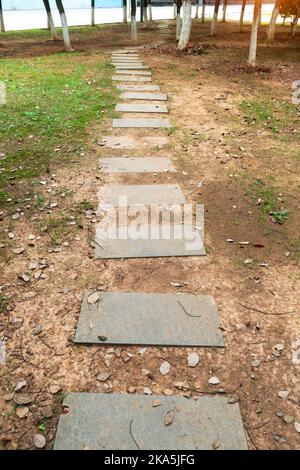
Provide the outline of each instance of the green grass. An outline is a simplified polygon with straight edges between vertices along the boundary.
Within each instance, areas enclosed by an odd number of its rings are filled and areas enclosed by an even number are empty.
[[[0,60],[0,80],[5,82],[7,89],[7,106],[0,108],[0,152],[6,155],[0,159],[0,206],[6,204],[9,193],[16,190],[8,184],[12,181],[35,178],[49,171],[49,166],[52,161],[66,162],[71,160],[82,151],[88,139],[87,131],[91,125],[101,121],[107,114],[112,112],[116,99],[116,93],[112,87],[111,80],[112,66],[106,62],[100,62],[101,58],[96,61],[80,53],[68,54],[64,53],[40,58],[12,59]]]
[[[26,39],[43,38],[47,38],[51,39],[51,36],[49,30],[45,28],[46,29],[40,29],[18,30],[8,31],[4,33],[0,33],[0,41],[11,40]],[[69,26],[69,30],[72,35],[76,34],[97,32],[98,30],[102,30],[106,28],[116,26],[116,24],[109,24],[97,25],[94,27],[88,25],[80,26]],[[56,27],[56,31],[62,40],[62,30],[60,27]]]
[[[260,200],[259,206],[264,220],[266,216],[271,216],[275,223],[282,224],[289,219],[289,212],[287,209],[279,207],[280,203],[275,189],[266,185],[266,183],[261,179],[256,179],[252,185],[251,189],[253,196],[256,200]]]

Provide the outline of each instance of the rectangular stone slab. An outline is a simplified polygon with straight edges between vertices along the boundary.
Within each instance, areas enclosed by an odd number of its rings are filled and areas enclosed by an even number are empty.
[[[160,89],[161,88],[157,85],[141,84],[143,85],[131,84],[117,84],[116,88],[120,90],[137,91],[159,91]]]
[[[107,338],[104,344],[149,345],[198,347],[223,347],[224,343],[220,328],[217,310],[214,299],[210,296],[199,296],[191,294],[162,294],[115,292],[99,293],[99,299],[96,304],[89,305],[88,299],[92,292],[88,292],[84,296],[75,338],[76,343],[100,344],[104,342],[99,341],[99,336]]]
[[[127,197],[128,206],[136,204],[142,204],[147,206],[153,204],[185,204],[187,201],[179,185],[173,184],[163,184],[145,185],[140,184],[136,185],[107,185],[103,187],[99,193],[100,200],[102,205],[110,204],[114,207],[118,207],[120,197]]]
[[[151,77],[147,76],[139,76],[121,75],[113,75],[112,78],[113,81],[133,82],[150,82],[152,81]]]
[[[149,71],[141,70],[131,70],[127,69],[121,70],[123,69],[116,68],[115,71],[116,74],[121,75],[131,75],[146,76],[150,76],[153,74]]]
[[[121,99],[138,100],[161,101],[166,101],[167,99],[167,94],[163,93],[159,93],[133,92],[126,91],[121,93]]]
[[[126,118],[123,118],[119,119],[113,119],[113,127],[116,128],[170,128],[171,126],[170,121],[167,119],[156,119],[138,118],[134,119]]]
[[[137,71],[142,69],[146,70],[150,68],[146,66],[141,64],[129,64],[131,65],[114,63],[112,64],[115,65],[116,69],[116,73],[120,73],[120,71],[124,71],[124,73],[132,74],[130,73],[139,74]],[[141,74],[139,75],[151,75],[151,72]],[[130,70],[135,71],[137,72],[131,72],[132,71]]]
[[[206,255],[204,246],[198,231],[193,229],[195,239],[191,242],[190,238],[184,238],[179,239],[172,236],[167,239],[163,239],[161,233],[161,226],[154,227],[150,225],[146,228],[148,239],[136,239],[128,237],[128,227],[119,226],[117,238],[109,238],[105,232],[105,228],[100,221],[96,228],[95,247],[95,257],[99,259],[112,259],[135,258],[145,258],[185,256],[202,256]],[[159,238],[151,238],[151,230],[157,227],[159,234]],[[182,225],[172,225],[172,233],[182,229]],[[187,227],[191,232],[194,227]]]
[[[107,158],[100,158],[100,166],[103,171],[107,173],[143,173],[166,172],[176,172],[175,168],[171,162],[170,158],[166,157],[111,157]]]
[[[114,393],[110,394],[100,393],[69,393],[65,398],[63,404],[68,413],[61,414],[54,446],[54,450],[124,450],[128,451],[147,450],[161,451],[170,450],[213,450],[218,442],[218,450],[247,450],[247,443],[238,403],[228,403],[228,398],[224,396],[201,396],[196,398],[188,399],[179,396],[137,395]],[[173,417],[169,425],[165,424],[169,416]],[[153,407],[154,400],[160,404]]]
[[[144,146],[146,147],[150,146],[152,148],[157,146],[161,147],[169,144],[169,140],[165,137],[161,136],[144,136],[139,138],[135,138],[131,136],[104,136],[101,142],[101,146],[108,148],[119,149],[129,149],[140,148]]]
[[[168,113],[168,109],[166,105],[144,104],[138,104],[132,103],[134,104],[117,104],[115,110],[118,112],[128,112],[141,113]]]
[[[129,67],[129,68],[138,66],[142,66],[142,68],[147,69],[149,69],[149,67],[145,66],[142,62],[138,61],[132,61],[127,63],[127,62],[122,61],[118,60],[115,60],[111,63],[116,67],[122,67],[126,68]]]

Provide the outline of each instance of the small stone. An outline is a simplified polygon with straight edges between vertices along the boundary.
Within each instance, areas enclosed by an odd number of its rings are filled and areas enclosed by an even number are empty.
[[[22,247],[18,248],[15,248],[11,251],[15,254],[20,254],[24,252],[24,248]]]
[[[182,287],[182,283],[176,282],[170,282],[170,286],[174,287],[178,287],[176,288],[181,287]]]
[[[188,361],[188,366],[193,368],[197,366],[200,360],[199,356],[196,352],[192,352],[188,354],[187,363]]]
[[[20,214],[18,213],[16,213],[12,215],[12,220],[16,220],[20,218]]]
[[[170,371],[170,364],[166,361],[165,361],[160,365],[160,369],[159,369],[161,374],[163,375],[167,375]]]
[[[284,443],[286,442],[286,438],[283,436],[279,434],[273,434],[273,437],[277,442]]]
[[[27,273],[21,273],[19,276],[19,278],[23,280],[23,281],[27,283],[28,282],[30,281],[30,275]]]
[[[57,202],[50,203],[50,207],[49,205],[50,209],[56,208],[58,205],[58,203]]]
[[[27,382],[25,381],[22,381],[18,382],[18,383],[15,388],[15,392],[18,392],[19,391],[26,386]]]
[[[35,447],[39,449],[40,449],[44,448],[46,444],[46,440],[44,436],[40,434],[36,434],[35,433],[33,442]]]
[[[21,419],[28,417],[29,413],[29,408],[27,406],[21,405],[16,408],[16,416]]]
[[[31,333],[35,336],[38,336],[42,331],[43,330],[41,325],[39,324],[37,324],[33,330],[33,333]]]
[[[23,393],[19,393],[14,395],[14,401],[19,405],[27,405],[32,403],[33,401],[33,397],[27,394]]]
[[[49,389],[51,394],[53,395],[58,393],[62,390],[61,386],[60,386],[56,384],[52,384]]]
[[[285,390],[281,391],[279,391],[278,394],[279,397],[283,399],[286,399],[288,396],[290,392],[291,391]]]
[[[159,400],[153,400],[152,403],[152,407],[157,407],[162,405],[161,401]]]
[[[33,270],[37,269],[38,266],[37,263],[33,262],[29,264],[28,268],[30,271]]]
[[[137,352],[141,355],[142,355],[146,352],[147,348],[145,347],[143,348],[142,348]]]
[[[99,301],[100,295],[100,293],[99,292],[95,292],[89,295],[87,300],[90,305],[94,305],[95,304]]]
[[[152,395],[152,392],[150,388],[146,387],[144,387],[144,394],[147,395]]]
[[[163,394],[167,396],[171,396],[173,395],[173,391],[171,389],[167,388],[168,389],[164,389],[163,393],[165,393]]]
[[[285,346],[284,345],[283,343],[279,343],[275,345],[274,348],[278,351],[283,351]]]
[[[277,411],[276,414],[278,417],[283,418],[285,414],[285,413],[281,411]]]
[[[175,416],[174,410],[172,409],[173,410],[169,410],[166,414],[164,418],[164,425],[167,426],[171,425],[173,423]]]
[[[110,378],[111,374],[112,373],[106,372],[102,373],[99,373],[96,378],[98,381],[103,382],[104,382]]]
[[[295,421],[294,424],[294,425],[296,432],[300,433],[300,422]]]
[[[29,236],[28,234],[28,240],[34,240],[35,239],[35,235],[34,234],[30,234]]]
[[[249,258],[248,258],[244,260],[244,264],[247,265],[251,264],[253,261],[253,259]]]
[[[10,401],[13,400],[14,396],[14,392],[4,395],[4,399],[7,403],[8,402]]]
[[[294,421],[294,417],[290,415],[284,415],[283,420],[286,424],[290,424]]]
[[[14,237],[14,233],[12,232],[8,232],[8,237],[9,239],[13,239]]]
[[[261,363],[262,362],[258,359],[255,359],[257,360],[253,360],[251,363],[251,366],[254,367],[259,367]]]
[[[220,383],[220,379],[219,381],[218,377],[214,376],[212,377],[208,380],[208,382],[209,384],[214,385],[218,385]]]
[[[128,393],[135,393],[136,389],[136,387],[132,386],[131,386],[127,389],[128,391]]]
[[[42,408],[42,412],[43,416],[47,418],[51,418],[53,415],[53,414],[52,410],[50,406],[46,406]]]

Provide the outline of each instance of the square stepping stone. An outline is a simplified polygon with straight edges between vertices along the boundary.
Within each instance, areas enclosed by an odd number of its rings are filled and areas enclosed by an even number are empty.
[[[167,94],[163,93],[154,93],[138,92],[134,92],[126,91],[121,93],[121,97],[122,99],[135,100],[139,100],[160,101],[166,101],[167,99]]]
[[[95,258],[101,259],[147,258],[166,257],[204,256],[206,254],[202,239],[198,231],[191,226],[185,226],[183,231],[183,225],[174,224],[166,227],[166,225],[153,225],[149,224],[141,226],[137,229],[128,224],[130,226],[120,226],[115,229],[114,225],[103,221],[98,224],[96,228],[95,247]],[[170,229],[170,234],[165,231]],[[179,233],[183,233],[180,239]]]
[[[118,112],[124,112],[143,113],[168,113],[168,109],[166,105],[152,104],[117,104],[115,110]]]
[[[151,77],[147,76],[140,76],[122,75],[116,75],[112,76],[112,78],[113,81],[133,82],[150,82],[152,81]]]
[[[157,85],[150,84],[152,85],[146,84],[139,85],[135,84],[117,84],[116,88],[120,90],[137,91],[159,91],[160,89],[161,88]]]
[[[146,66],[141,64],[127,64],[122,64],[114,63],[114,64],[116,68],[116,73],[120,73],[120,71],[124,71],[124,73],[126,73],[131,74],[131,73],[143,75],[151,75],[151,72],[143,73],[144,74],[138,73],[137,72],[138,70],[147,69],[149,69],[150,68]],[[136,72],[131,72],[131,70],[134,71]]]
[[[121,70],[123,69],[116,68],[115,71],[116,74],[121,75],[131,75],[146,76],[150,76],[153,74],[149,71],[143,70],[131,70],[127,69]]]
[[[107,185],[103,187],[99,193],[101,203],[100,207],[103,206],[110,205],[114,207],[119,207],[119,203],[120,199],[126,197],[127,206],[131,206],[137,204],[141,204],[146,206],[162,204],[166,204],[170,205],[175,204],[185,204],[187,201],[179,185],[173,184],[164,184],[144,185],[141,184],[137,185]]]
[[[131,149],[140,148],[143,146],[147,147],[149,146],[153,148],[159,146],[161,147],[169,144],[169,141],[167,137],[159,136],[145,136],[138,138],[127,136],[104,136],[100,143],[100,145],[107,148],[118,149]]]
[[[102,170],[106,173],[145,173],[168,172],[177,172],[171,161],[168,157],[111,157],[107,158],[100,158],[100,166]]]
[[[99,344],[104,343],[99,338],[105,338],[105,344],[132,345],[199,347],[224,347],[224,342],[221,332],[217,309],[213,296],[199,296],[191,294],[163,294],[116,292],[100,292],[96,304],[89,304],[92,292],[88,292],[84,296],[75,338],[75,343]]]
[[[120,119],[113,119],[113,128],[170,128],[171,126],[170,121],[167,119],[154,119],[140,118],[132,119],[126,118],[122,118]]]
[[[64,398],[63,407],[69,411],[60,416],[54,447],[55,450],[124,450],[128,451],[145,450],[163,451],[170,450],[213,450],[217,444],[219,450],[247,450],[247,443],[238,403],[229,403],[226,396],[202,396],[191,399],[175,396],[153,396],[113,393],[109,394],[101,393],[70,393]]]

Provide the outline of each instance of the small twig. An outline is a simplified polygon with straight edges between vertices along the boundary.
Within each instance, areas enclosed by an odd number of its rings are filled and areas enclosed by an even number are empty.
[[[188,312],[187,311],[181,302],[177,301],[177,302],[181,307],[186,315],[193,318],[198,318],[202,316],[200,315],[193,315]]]
[[[271,315],[275,316],[286,315],[295,313],[295,310],[283,312],[272,312],[266,311],[256,308],[252,306],[248,306],[240,302],[238,302],[238,304],[247,309],[250,310],[267,315]]]
[[[140,449],[140,448],[138,444],[133,435],[132,430],[133,421],[132,419],[130,423],[130,427],[129,429],[130,435],[136,446],[139,451]]]
[[[268,420],[256,426],[254,426],[248,429],[255,430],[259,429],[263,427],[270,422],[270,419],[268,419]]]

